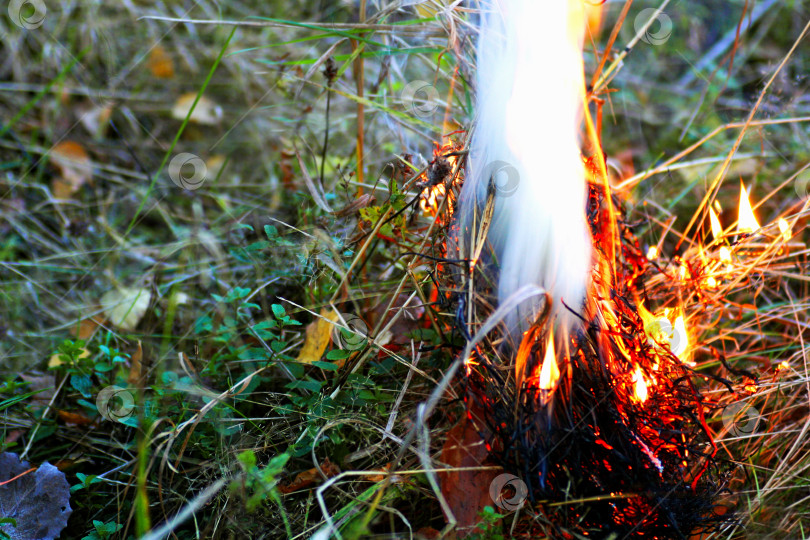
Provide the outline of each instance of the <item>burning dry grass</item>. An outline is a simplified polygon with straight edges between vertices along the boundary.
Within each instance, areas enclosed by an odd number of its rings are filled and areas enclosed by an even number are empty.
[[[808,211],[804,203],[760,226],[746,189],[741,186],[736,218],[723,230],[713,210],[693,241],[669,228],[683,246],[679,256],[662,256],[660,245],[643,252],[624,214],[618,213],[619,245],[611,251],[605,208],[597,185],[592,187],[591,224],[602,261],[612,252],[618,254],[614,262],[601,264],[603,283],[611,286],[596,296],[587,333],[573,338],[571,349],[556,357],[548,321],[542,318],[523,338],[519,351],[504,345],[500,332],[491,333],[473,349],[464,377],[470,414],[497,462],[526,481],[533,503],[525,512],[523,527],[557,538],[588,531],[612,532],[622,537],[686,537],[700,532],[705,537],[756,534],[774,529],[798,536],[802,533],[808,426],[808,373],[803,336],[806,281],[808,251],[802,241]],[[483,284],[474,287],[465,279],[457,288],[476,292],[465,301],[472,308],[461,319],[469,334],[478,334],[493,314],[487,264],[478,264],[468,279],[484,278]],[[773,508],[782,508],[792,516],[787,519]]]
[[[472,261],[470,272],[458,271],[455,287],[467,293],[456,320],[472,343],[464,354],[464,391],[470,418],[495,460],[527,483],[532,502],[511,531],[567,538],[586,531],[630,537],[705,537],[768,534],[804,535],[805,508],[809,498],[802,488],[807,469],[808,375],[803,335],[808,250],[803,242],[808,204],[800,200],[760,226],[756,209],[792,182],[802,169],[757,202],[741,182],[738,208],[721,214],[717,194],[747,128],[761,123],[753,120],[764,95],[807,31],[806,27],[759,94],[744,123],[725,125],[657,169],[678,166],[678,162],[725,128],[739,129],[737,139],[684,231],[642,212],[631,218],[618,211],[622,200],[604,196],[592,207],[590,219],[601,262],[597,266],[595,299],[586,311],[587,334],[573,337],[569,350],[555,353],[548,321],[541,317],[517,348],[505,341],[506,332],[491,332],[501,316],[493,307],[491,282],[498,266],[478,240],[485,236],[489,203],[481,211],[471,245],[452,255]],[[661,240],[642,252],[631,221],[640,218],[653,223]],[[605,167],[592,167],[592,195],[608,185]],[[767,124],[802,122],[804,117],[761,122]],[[653,173],[649,172],[619,184],[622,189]],[[770,507],[781,508],[791,517],[782,516]],[[592,141],[599,139],[598,130],[591,128]]]

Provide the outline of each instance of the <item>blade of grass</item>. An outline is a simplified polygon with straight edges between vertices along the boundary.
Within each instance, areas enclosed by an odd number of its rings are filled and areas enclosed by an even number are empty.
[[[226,40],[220,52],[208,73],[188,112],[156,172],[153,176],[150,184],[144,196],[123,236],[128,236],[134,226],[155,186],[156,181],[166,164],[190,120],[192,114],[205,91],[215,72],[228,46],[236,31],[235,27]]]

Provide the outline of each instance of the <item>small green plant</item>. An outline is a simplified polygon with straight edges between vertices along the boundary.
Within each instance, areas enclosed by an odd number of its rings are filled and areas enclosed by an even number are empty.
[[[468,537],[471,540],[503,540],[506,538],[503,533],[503,525],[502,521],[504,516],[498,513],[490,506],[486,506],[478,515],[483,519],[477,525],[475,529]]]
[[[110,538],[124,526],[114,521],[112,521],[105,523],[98,520],[93,520],[93,525],[95,529],[81,539],[84,540],[105,540]]]
[[[292,537],[292,532],[282,501],[281,493],[278,489],[278,477],[282,472],[291,455],[287,453],[283,453],[271,459],[265,467],[258,467],[255,453],[251,450],[247,450],[236,456],[243,471],[242,481],[234,481],[231,485],[231,490],[243,489],[248,496],[246,502],[246,507],[249,512],[254,511],[268,498],[278,506],[288,537]]]

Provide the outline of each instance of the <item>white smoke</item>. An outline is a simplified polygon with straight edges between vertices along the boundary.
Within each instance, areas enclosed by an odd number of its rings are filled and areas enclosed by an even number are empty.
[[[460,199],[459,218],[461,245],[469,246],[473,213],[481,216],[492,172],[501,169],[495,176],[496,202],[494,218],[488,234],[499,268],[498,297],[501,304],[523,285],[539,285],[551,294],[554,308],[552,312],[558,326],[570,328],[576,319],[562,304],[581,312],[591,269],[592,247],[585,215],[586,182],[577,137],[584,87],[582,53],[584,26],[581,0],[489,0],[484,2],[478,50],[476,87],[477,95],[477,121],[472,141],[468,172]],[[522,303],[505,321],[512,332],[523,332],[534,319],[543,299],[539,298]]]

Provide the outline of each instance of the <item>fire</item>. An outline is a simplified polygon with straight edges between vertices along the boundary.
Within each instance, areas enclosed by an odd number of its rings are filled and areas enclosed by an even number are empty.
[[[730,250],[727,246],[723,246],[719,248],[719,253],[718,253],[720,261],[728,263],[732,262],[731,261],[731,254]]]
[[[723,230],[717,215],[713,209],[709,208],[709,213],[711,230],[714,240],[719,240],[722,236]]]
[[[632,379],[634,383],[634,397],[640,404],[646,401],[648,397],[648,390],[646,381],[645,381],[643,372],[640,366],[637,366]]]
[[[642,320],[644,330],[650,340],[661,345],[665,344],[669,345],[670,351],[683,363],[693,365],[689,360],[689,351],[690,345],[684,317],[680,312],[674,320],[670,319],[672,310],[666,309],[660,315],[654,315],[639,302],[638,310]]]
[[[688,273],[688,268],[685,263],[682,262],[679,268],[678,272],[678,276],[680,281],[684,281],[687,279]]]
[[[682,361],[687,364],[694,365],[694,364],[688,361],[689,341],[688,335],[683,314],[679,314],[676,318],[673,324],[673,331],[669,340],[671,352]]]
[[[458,155],[455,154],[459,149],[456,143],[451,140],[441,146],[436,145],[434,152],[434,159],[428,168],[419,178],[419,183],[424,187],[420,197],[419,204],[422,211],[427,214],[435,216],[438,211],[441,202],[448,194],[448,184],[455,186],[459,185],[461,180],[457,172]],[[448,202],[448,214],[454,213],[452,197]],[[449,182],[447,177],[453,177]]]
[[[751,233],[759,229],[760,225],[755,216],[749,200],[749,195],[744,185],[741,180],[739,207],[738,216],[737,231],[741,233]]]
[[[553,339],[553,332],[550,331],[544,358],[539,376],[539,389],[550,391],[554,389],[560,377],[560,372],[557,363]]]
[[[792,231],[790,226],[787,221],[783,218],[779,218],[777,223],[781,234],[781,237],[784,242],[788,242],[792,236]]]
[[[423,212],[431,215],[435,214],[438,209],[439,202],[446,194],[446,189],[444,184],[437,184],[439,185],[432,186],[428,188],[420,199],[419,203]]]

